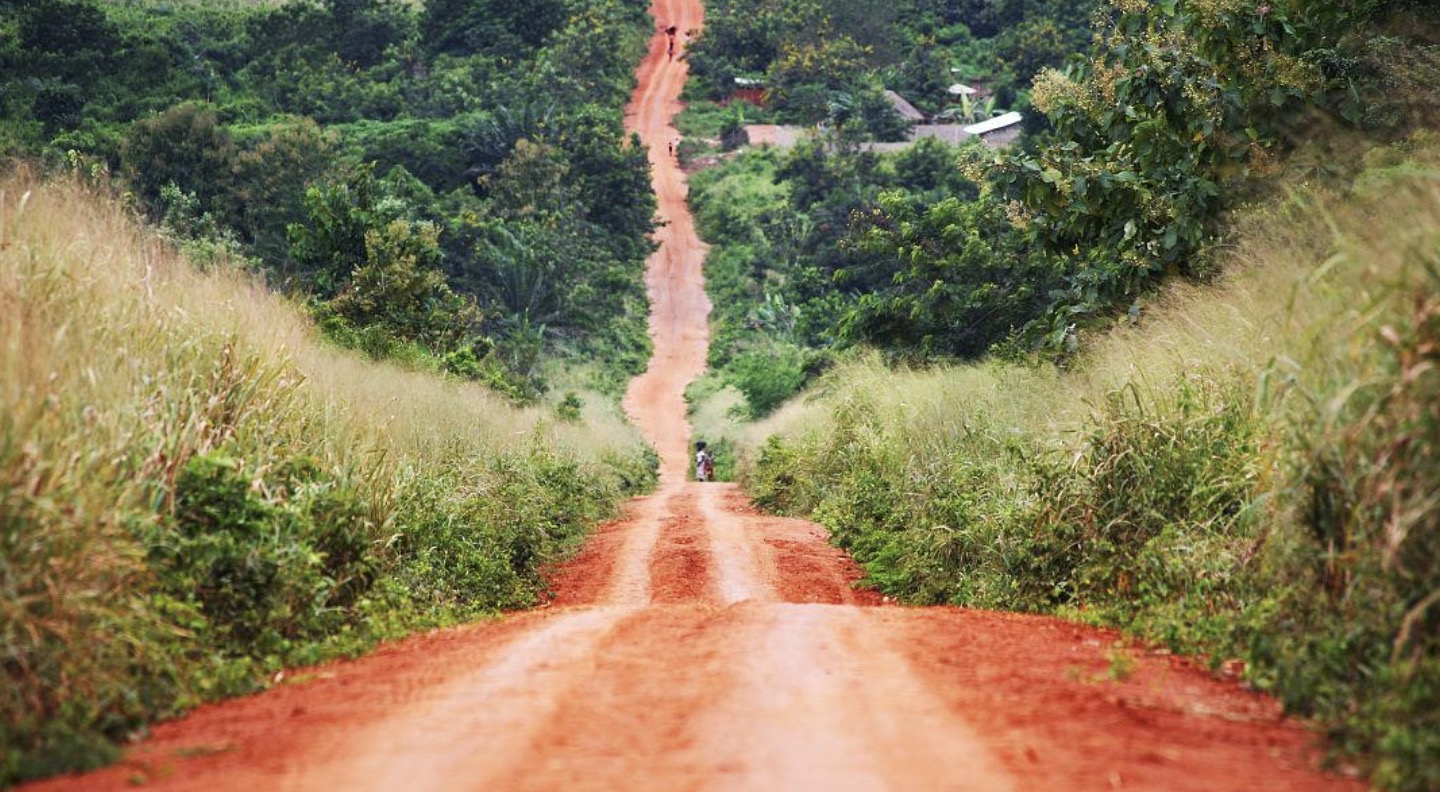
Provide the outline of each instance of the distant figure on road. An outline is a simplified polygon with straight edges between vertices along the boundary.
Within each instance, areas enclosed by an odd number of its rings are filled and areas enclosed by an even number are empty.
[[[714,477],[714,464],[713,455],[708,451],[706,441],[696,441],[695,480],[702,482],[712,481]]]

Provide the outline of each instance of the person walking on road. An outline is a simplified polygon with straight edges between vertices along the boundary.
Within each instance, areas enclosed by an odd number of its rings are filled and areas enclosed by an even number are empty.
[[[714,474],[714,463],[713,456],[708,449],[705,441],[696,441],[695,480],[705,482],[713,480]]]

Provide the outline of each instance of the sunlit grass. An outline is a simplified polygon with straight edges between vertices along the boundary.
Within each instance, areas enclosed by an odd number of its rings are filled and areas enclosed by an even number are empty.
[[[7,670],[0,705],[0,784],[104,761],[127,729],[205,698],[247,690],[277,665],[348,653],[409,629],[526,603],[535,593],[537,571],[623,495],[645,485],[651,473],[639,438],[603,398],[586,406],[584,423],[560,420],[551,405],[520,409],[478,385],[364,360],[324,343],[300,307],[267,291],[256,279],[221,262],[199,271],[104,193],[77,181],[40,179],[22,169],[0,178],[0,662]],[[220,489],[195,489],[193,496],[246,500],[213,518],[252,545],[250,559],[304,571],[319,589],[278,605],[264,589],[253,591],[259,610],[215,614],[176,583],[191,575],[218,591],[230,577],[203,554],[232,551],[194,539],[202,527],[175,524],[175,498],[188,464],[211,454]],[[249,647],[226,627],[231,618],[258,625],[270,644]],[[224,470],[247,477],[249,493],[225,495]],[[194,540],[197,556],[177,556],[175,548]],[[362,583],[363,596],[348,597],[342,587]],[[194,557],[195,568],[176,567],[174,560]]]
[[[6,313],[13,326],[5,356],[6,408],[11,415],[25,399],[44,398],[33,382],[54,383],[47,395],[84,403],[93,411],[111,415],[104,405],[125,403],[187,365],[203,371],[217,348],[231,342],[241,356],[257,355],[282,378],[299,379],[298,389],[337,436],[336,446],[351,448],[358,442],[400,454],[497,452],[521,447],[538,428],[554,433],[554,439],[580,455],[595,456],[633,444],[635,436],[612,414],[603,432],[557,425],[547,407],[519,409],[483,387],[364,360],[324,343],[301,308],[268,292],[256,279],[233,271],[198,272],[161,241],[146,235],[122,211],[96,201],[78,185],[41,184],[25,177],[12,177],[4,186],[6,225],[3,243],[9,296],[23,304],[23,311]]]

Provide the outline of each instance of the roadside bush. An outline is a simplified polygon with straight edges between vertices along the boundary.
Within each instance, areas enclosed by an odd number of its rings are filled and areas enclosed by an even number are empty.
[[[532,604],[542,585],[541,567],[577,545],[589,525],[609,511],[603,504],[616,502],[620,493],[613,483],[537,447],[518,455],[498,458],[481,465],[456,460],[440,471],[417,471],[408,477],[399,501],[407,517],[396,523],[396,549],[400,576],[419,604],[467,615]]]
[[[349,608],[366,592],[385,561],[371,504],[305,458],[282,465],[263,478],[222,449],[193,457],[181,470],[175,484],[173,513],[145,538],[150,564],[166,597],[195,607],[215,648],[244,658],[292,660],[289,650],[296,643],[324,638],[361,615]]]
[[[1440,411],[1434,394],[1440,393],[1440,224],[1432,223],[1412,232],[1391,256],[1404,257],[1412,267],[1366,308],[1365,321],[1345,350],[1357,368],[1349,372],[1353,379],[1298,413],[1290,435],[1291,522],[1275,545],[1263,581],[1279,591],[1273,618],[1250,639],[1249,652],[1264,671],[1263,682],[1293,708],[1332,723],[1331,734],[1345,749],[1377,753],[1375,780],[1388,788],[1422,790],[1440,786],[1440,740],[1435,739],[1440,697],[1440,496]],[[1337,264],[1357,255],[1374,256],[1370,243],[1337,254]]]
[[[777,345],[772,348],[744,353],[733,360],[726,369],[727,377],[731,383],[745,395],[751,417],[762,417],[773,411],[783,402],[798,392],[805,381],[804,354],[800,349],[789,345]]]

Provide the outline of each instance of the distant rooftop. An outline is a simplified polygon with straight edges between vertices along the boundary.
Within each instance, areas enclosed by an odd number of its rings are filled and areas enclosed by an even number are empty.
[[[897,93],[891,90],[885,90],[884,94],[898,114],[903,118],[909,121],[916,122],[924,120],[924,115],[909,102]]]
[[[981,135],[1018,124],[1023,121],[1023,115],[1017,112],[1009,112],[991,119],[964,127],[964,131],[973,135]]]

